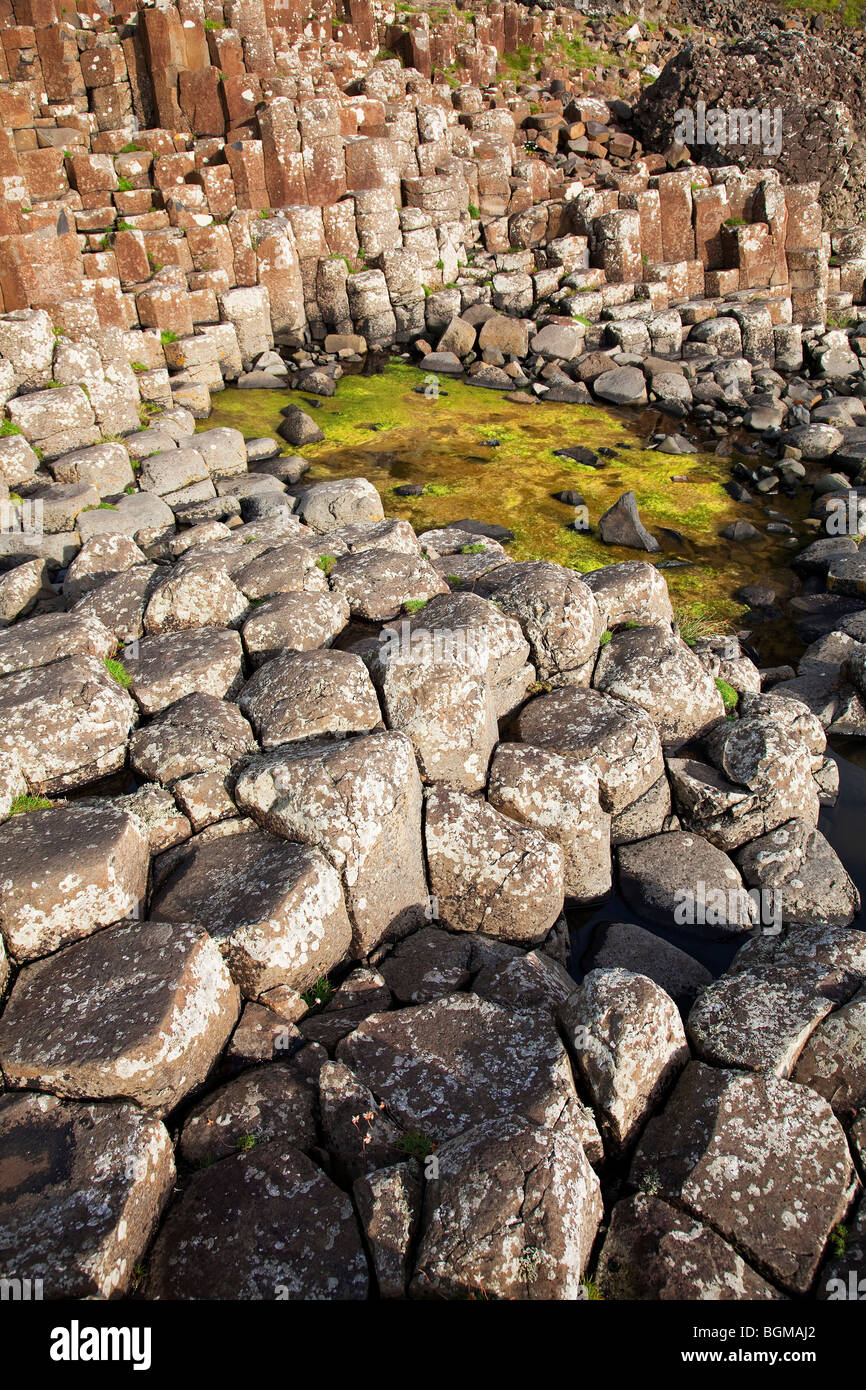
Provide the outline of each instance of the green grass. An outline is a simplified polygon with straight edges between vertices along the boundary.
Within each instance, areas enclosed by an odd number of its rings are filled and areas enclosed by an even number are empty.
[[[854,27],[862,27],[866,22],[866,0],[786,0],[787,8],[803,11],[810,14],[825,14],[838,17],[844,24]]]
[[[736,709],[739,699],[739,693],[727,682],[719,677],[715,677],[715,683],[716,687],[721,695],[725,709],[728,714],[733,713]]]
[[[53,807],[54,802],[47,798],[29,794],[22,794],[13,799],[9,812],[9,816],[25,813],[32,811],[49,809]]]
[[[701,638],[716,636],[727,631],[729,627],[728,619],[715,614],[711,605],[700,602],[694,602],[686,608],[674,607],[674,614],[682,639],[687,645],[692,646]]]
[[[319,556],[316,562],[317,567],[328,577],[336,563],[336,557],[326,554]]]
[[[5,437],[22,434],[20,427],[16,425],[11,421],[7,419],[3,419],[0,423],[0,437]]]
[[[479,543],[468,544],[462,547],[460,553],[472,555],[483,553],[487,548],[484,544],[479,542]]]
[[[309,990],[303,992],[301,997],[311,1011],[318,1010],[324,1007],[334,995],[334,988],[327,976],[321,976]]]
[[[131,180],[126,177],[120,177],[118,180],[118,186],[117,191],[122,192],[129,192],[133,191],[133,185]]]
[[[842,1256],[846,1253],[847,1249],[849,1234],[849,1229],[844,1223],[840,1223],[831,1231],[829,1239],[830,1246],[834,1255],[838,1256]]]
[[[612,631],[606,628],[602,633],[599,640],[599,645],[604,646],[608,645],[612,639]]]
[[[417,612],[423,609],[428,601],[425,599],[410,599],[405,601],[403,607],[406,612],[413,613]]]
[[[178,336],[174,331],[168,330],[161,330],[160,339],[163,346],[170,344],[177,341]]]
[[[252,1134],[249,1133],[239,1136],[236,1142],[236,1147],[239,1152],[245,1153],[250,1151],[257,1145],[257,1138]]]
[[[435,1149],[435,1145],[428,1135],[419,1131],[407,1131],[399,1139],[396,1146],[400,1152],[409,1157],[422,1161],[428,1157]]]
[[[104,663],[109,675],[120,685],[125,689],[131,688],[133,682],[132,678],[126,669],[122,661],[115,658],[107,658]]]

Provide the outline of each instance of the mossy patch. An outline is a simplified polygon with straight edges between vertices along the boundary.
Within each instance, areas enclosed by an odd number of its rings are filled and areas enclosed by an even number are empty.
[[[612,563],[643,558],[640,552],[603,544],[595,531],[600,515],[628,490],[634,491],[644,523],[662,539],[664,572],[674,603],[687,612],[723,624],[740,618],[743,607],[732,598],[737,589],[764,575],[782,597],[792,589],[787,548],[778,537],[766,537],[747,550],[719,537],[721,528],[744,513],[723,489],[730,476],[730,463],[711,454],[667,455],[643,447],[659,417],[648,411],[643,417],[593,406],[554,404],[522,405],[458,380],[441,378],[438,398],[413,390],[425,377],[416,368],[393,363],[379,374],[343,376],[334,397],[322,399],[315,417],[326,439],[303,450],[313,464],[304,482],[363,475],[380,490],[386,515],[407,518],[419,532],[466,517],[510,527],[516,537],[507,550],[516,559],[549,559],[586,573]],[[247,437],[276,434],[282,406],[295,398],[293,392],[227,390],[215,398],[213,413],[199,428],[227,425],[240,429]],[[589,513],[590,530],[570,529],[571,512],[552,495],[574,486],[576,470]],[[553,452],[577,444],[616,451],[601,470],[581,467]],[[774,497],[773,504],[796,523],[805,513],[805,504]],[[393,490],[405,482],[423,486],[421,496],[398,497]],[[748,513],[760,527],[763,517],[756,507]],[[491,434],[500,442],[496,450],[484,446]]]

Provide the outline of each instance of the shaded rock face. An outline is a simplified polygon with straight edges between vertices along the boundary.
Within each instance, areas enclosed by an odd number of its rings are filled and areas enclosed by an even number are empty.
[[[349,1198],[302,1154],[278,1138],[196,1174],[164,1223],[150,1256],[148,1294],[155,1299],[333,1300],[360,1299],[367,1297],[369,1277],[356,1218]]]
[[[684,1207],[738,1247],[759,1272],[790,1293],[806,1293],[815,1275],[827,1237],[847,1209],[852,1194],[853,1170],[845,1134],[826,1102],[806,1089],[772,1076],[749,1075],[693,1063],[684,1072],[663,1113],[648,1123],[629,1175],[634,1186]]]
[[[618,968],[590,970],[577,991],[561,1007],[558,1013],[581,1079],[601,1116],[603,1133],[615,1153],[627,1148],[689,1057],[683,1025],[673,1000],[649,978]]]
[[[597,1277],[602,1294],[609,1299],[742,1301],[780,1299],[782,1295],[755,1272],[713,1229],[658,1198],[639,1193],[616,1203],[600,1258]]]
[[[353,1186],[353,1194],[380,1297],[384,1299],[404,1297],[411,1272],[412,1251],[420,1217],[423,1186],[413,1164],[399,1163],[358,1178]]]
[[[701,837],[679,831],[671,831],[636,843],[622,846],[617,851],[620,887],[627,902],[645,919],[663,925],[676,925],[711,939],[740,933],[752,926],[754,910],[737,869],[729,857]]]
[[[579,1294],[581,1278],[602,1215],[599,1181],[588,1162],[572,1119],[567,1112],[554,1127],[543,1128],[512,1116],[481,1125],[442,1145],[437,1154],[439,1177],[427,1185],[420,1242],[411,1294],[423,1298],[495,1297],[516,1300],[575,1299]]]
[[[290,1065],[271,1065],[251,1068],[211,1093],[196,1105],[185,1121],[179,1145],[180,1156],[189,1164],[232,1156],[247,1135],[254,1135],[259,1144],[278,1138],[303,1151],[316,1143],[315,1091],[311,1083]]]
[[[389,1114],[406,1130],[424,1133],[437,1144],[485,1122],[516,1114],[535,1124],[549,1127],[576,1098],[568,1058],[552,1024],[531,1016],[520,1015],[472,995],[454,995],[396,1013],[372,1016],[338,1046],[338,1055],[385,1105]]]
[[[763,108],[782,111],[781,148],[765,149],[763,144],[700,145],[686,140],[696,160],[714,167],[736,162],[746,168],[776,167],[786,183],[820,181],[822,206],[830,220],[844,224],[859,220],[866,210],[863,194],[863,172],[866,165],[866,104],[859,79],[860,67],[855,53],[811,35],[765,30],[759,36],[718,46],[700,42],[689,43],[665,65],[659,80],[643,91],[635,109],[635,126],[649,149],[666,150],[675,138],[676,111],[696,108],[698,101],[726,110]]]
[[[119,1298],[130,1292],[136,1266],[141,1262],[173,1187],[175,1172],[170,1135],[159,1120],[146,1116],[134,1105],[112,1103],[95,1105],[60,1100],[52,1095],[5,1095],[0,1098],[0,1137],[4,1160],[0,1176],[0,1258],[4,1271],[18,1280],[42,1280],[45,1299]]]

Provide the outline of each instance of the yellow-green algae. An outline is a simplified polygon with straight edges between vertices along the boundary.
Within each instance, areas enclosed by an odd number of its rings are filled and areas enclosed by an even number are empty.
[[[654,422],[648,412],[642,420],[595,406],[510,402],[501,394],[441,376],[438,399],[412,390],[426,379],[417,369],[393,363],[379,374],[343,376],[334,395],[313,409],[303,392],[228,390],[215,396],[212,415],[199,427],[234,426],[247,436],[276,435],[283,407],[291,401],[307,411],[324,432],[325,440],[300,451],[313,463],[303,482],[358,475],[368,478],[378,489],[387,515],[407,518],[418,531],[466,517],[508,525],[516,534],[508,552],[519,559],[550,559],[584,572],[612,563],[642,557],[642,552],[606,545],[595,536],[569,529],[574,510],[553,499],[552,493],[571,488],[585,497],[591,528],[624,491],[633,490],[644,522],[663,542],[658,560],[689,559],[692,567],[663,569],[674,603],[691,616],[716,621],[738,619],[744,607],[732,597],[742,585],[764,579],[782,596],[790,592],[793,579],[786,563],[792,548],[782,536],[735,544],[718,537],[723,525],[745,515],[760,528],[767,521],[761,500],[747,507],[733,502],[722,486],[730,477],[730,463],[711,454],[669,455],[641,447]],[[577,445],[618,450],[601,471],[554,456],[555,449]],[[805,513],[805,505],[775,496],[766,503],[796,523]],[[432,489],[422,497],[399,497],[393,490],[402,483],[421,483]],[[681,547],[659,532],[662,526],[679,532],[686,540]],[[285,444],[284,453],[300,452]],[[484,446],[494,438],[499,447]]]

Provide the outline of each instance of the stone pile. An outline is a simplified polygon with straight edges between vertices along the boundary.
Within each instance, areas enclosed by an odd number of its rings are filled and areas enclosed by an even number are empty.
[[[834,796],[822,725],[792,690],[763,691],[760,671],[734,645],[681,640],[661,573],[644,561],[579,574],[548,562],[517,563],[469,522],[422,533],[384,516],[377,492],[362,478],[306,483],[303,459],[226,429],[193,432],[193,417],[176,406],[125,440],[124,459],[144,460],[128,492],[111,444],[80,448],[80,481],[53,486],[117,498],[48,535],[57,558],[20,559],[0,578],[0,1077],[4,1168],[0,1263],[10,1275],[44,1279],[46,1296],[124,1296],[139,1288],[152,1298],[583,1298],[593,1278],[607,1297],[776,1298],[822,1291],[838,1251],[840,1223],[864,1223],[855,1166],[862,1165],[866,1079],[862,1043],[866,964],[856,888],[817,826],[820,805]],[[614,886],[646,926],[605,923],[571,963],[564,907],[598,904]],[[741,946],[720,978],[655,933],[658,928]],[[729,718],[719,689],[724,681],[740,694]],[[676,1253],[686,1237],[696,1258],[685,1265]]]

